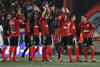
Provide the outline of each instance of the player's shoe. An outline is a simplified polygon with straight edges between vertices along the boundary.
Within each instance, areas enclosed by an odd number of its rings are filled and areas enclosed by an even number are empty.
[[[47,59],[45,59],[45,62],[49,62],[49,60]]]
[[[92,62],[96,62],[96,60],[94,59],[92,59]]]
[[[74,62],[75,60],[73,57],[72,60],[68,61],[70,62]]]
[[[62,59],[60,58],[59,57],[58,62],[62,62]]]
[[[0,59],[0,62],[5,61],[5,59]]]
[[[7,60],[5,56],[4,59],[0,59],[0,62],[4,61],[8,61]]]
[[[46,60],[42,59],[41,62],[44,62]]]
[[[14,62],[19,62],[16,60],[11,60]]]
[[[88,62],[87,58],[84,62]]]
[[[11,62],[12,60],[11,59],[7,59],[7,61]]]
[[[49,61],[46,56],[44,59],[45,62],[49,62]]]
[[[74,62],[74,60],[70,60],[69,62]]]
[[[56,60],[49,60],[49,62],[54,62]]]
[[[36,62],[37,62],[37,59],[36,58],[32,58],[33,61]]]
[[[27,59],[30,61],[32,61],[32,58]]]
[[[24,57],[22,57],[21,60],[24,61]]]
[[[81,58],[77,59],[76,60],[76,61],[81,62],[83,62]]]

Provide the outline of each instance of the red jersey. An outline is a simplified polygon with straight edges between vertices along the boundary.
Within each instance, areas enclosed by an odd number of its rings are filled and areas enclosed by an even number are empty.
[[[90,22],[89,21],[86,23],[81,22],[79,25],[79,29],[80,29],[84,38],[92,38],[92,34],[93,36],[92,31],[93,31],[94,33],[95,29],[94,25]]]
[[[35,36],[39,36],[39,27],[36,21],[35,20],[35,24],[33,29],[34,29],[33,35]]]
[[[25,32],[25,36],[31,37],[30,36],[29,31],[30,27],[29,23],[25,23],[25,30],[24,28]]]
[[[19,37],[20,35],[20,31],[19,24],[25,21],[22,19],[23,20],[15,19],[11,19],[9,24],[10,24],[11,29],[11,33],[10,37]],[[21,18],[23,18],[22,15]]]
[[[61,23],[60,30],[60,36],[67,36],[72,35],[72,28],[73,22],[72,24],[69,20],[65,20],[67,21]]]
[[[76,34],[76,27],[75,22],[71,21],[70,21],[72,24],[71,29],[72,27],[71,32],[71,33],[75,38]]]
[[[40,26],[41,30],[41,34],[44,35],[45,35],[49,34],[48,23],[45,21],[47,20],[45,20],[41,17],[39,21]]]

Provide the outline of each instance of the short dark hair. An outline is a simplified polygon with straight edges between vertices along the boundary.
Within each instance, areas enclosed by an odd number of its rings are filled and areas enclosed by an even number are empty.
[[[81,15],[87,18],[87,16],[85,14]]]

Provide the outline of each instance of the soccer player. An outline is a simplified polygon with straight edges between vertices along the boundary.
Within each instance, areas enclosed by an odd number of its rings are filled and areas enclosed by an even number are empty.
[[[95,52],[93,42],[93,38],[92,40],[93,36],[93,32],[95,32],[95,28],[93,24],[91,24],[93,23],[87,20],[87,16],[83,16],[82,19],[84,21],[79,24],[79,29],[81,30],[83,38],[83,41],[82,48],[83,46],[82,50],[85,57],[85,62],[88,62],[87,49],[87,47],[90,47],[91,52],[90,50],[91,54],[92,62],[95,62],[94,56]]]
[[[5,15],[4,18],[3,23],[4,21],[3,26],[3,36],[4,46],[2,50],[2,54],[1,59],[3,61],[7,60],[5,58],[5,51],[6,49],[9,44],[9,40],[8,40],[10,36],[11,30],[10,23],[11,17],[11,13],[10,15],[9,13]]]
[[[63,46],[67,47],[68,50],[66,51],[68,51],[69,59],[70,62],[73,62],[72,53],[71,55],[72,42],[73,38],[72,33],[72,25],[73,25],[70,21],[67,13],[63,12],[62,15],[62,17],[60,23],[60,30],[61,42],[61,46]],[[60,58],[61,57],[58,57],[58,61]],[[63,9],[63,11],[64,11],[64,10]]]
[[[70,46],[72,43],[71,39],[73,39],[71,38],[73,36],[71,35],[71,30],[72,28],[71,28],[72,23],[70,22],[69,17],[70,16],[70,11],[68,10],[68,8],[65,9],[64,7],[62,7],[62,13],[61,13],[61,16],[60,19],[58,20],[58,25],[60,29],[59,34],[60,35],[60,45],[59,45],[59,49],[58,49],[58,60],[60,62],[63,60],[61,59],[61,50],[63,46],[65,46],[68,45],[67,47],[68,48],[68,46]],[[68,27],[65,27],[66,28],[65,31],[64,31],[63,25],[62,25],[64,22],[69,22],[69,26]],[[70,42],[67,43],[67,40],[66,39],[68,39]],[[65,24],[68,24],[68,23],[65,23]],[[66,34],[64,32],[66,32]],[[66,40],[65,42],[64,40]],[[66,38],[69,37],[69,38]],[[67,30],[69,30],[67,31]],[[63,40],[63,39],[65,39]],[[69,54],[70,55],[70,53]],[[72,58],[72,56],[71,57]],[[69,27],[69,28],[68,27]],[[70,33],[69,33],[70,32]],[[70,37],[71,36],[71,37]],[[69,45],[68,44],[69,44]],[[72,61],[72,60],[71,60]]]
[[[37,59],[35,54],[35,52],[36,54],[39,49],[39,41],[40,43],[39,38],[40,27],[39,23],[40,13],[39,9],[37,5],[34,5],[34,10],[31,20],[31,24],[32,24],[30,28],[31,28],[32,31],[31,32],[33,36],[32,46],[31,50],[33,51],[31,52],[33,61],[37,61]],[[35,46],[36,44],[37,48],[35,50]]]
[[[48,25],[47,21],[48,17],[46,14],[46,10],[47,11],[46,7],[43,6],[43,10],[44,9],[41,17],[39,21],[40,26],[41,30],[41,36],[42,34],[41,39],[42,43],[41,41],[42,47],[42,59],[41,57],[42,61],[47,61],[45,58],[47,47],[49,41],[48,36],[49,38],[48,33],[49,35]]]
[[[71,21],[70,21],[72,24],[72,30],[73,40],[73,44],[76,44],[74,45],[75,49],[76,57],[76,61],[82,61],[79,57],[79,49],[77,40],[76,33],[76,27],[75,23],[76,17],[73,13],[70,17]]]
[[[49,56],[49,61],[53,61],[52,54],[52,50],[54,47],[54,41],[55,29],[55,16],[56,18],[55,10],[55,6],[53,4],[51,7],[51,11],[50,9],[47,5],[48,13],[50,12],[49,17],[47,20],[48,24],[49,32],[49,36],[48,40],[49,38],[48,46],[48,50],[47,50],[45,58],[47,59],[48,54]]]
[[[24,22],[25,19],[24,18],[21,13],[21,10],[18,10],[18,13],[16,17],[16,12],[14,10],[12,13],[12,19],[10,20],[11,32],[10,38],[11,36],[10,41],[9,55],[8,61],[11,61],[16,62],[16,59],[15,58],[18,44],[18,40],[20,33],[19,24]],[[11,58],[11,57],[13,53],[13,58]],[[21,20],[19,18],[20,16]]]

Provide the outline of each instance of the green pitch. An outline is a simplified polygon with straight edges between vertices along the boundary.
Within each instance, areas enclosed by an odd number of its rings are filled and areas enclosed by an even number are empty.
[[[57,60],[57,56],[53,56],[53,59],[56,61],[52,62],[41,62],[41,57],[39,56],[37,56],[37,60],[38,58],[39,62],[28,61],[28,56],[25,56],[25,57],[24,61],[21,60],[21,56],[16,56],[16,60],[17,58],[18,62],[0,62],[0,67],[100,67],[100,57],[98,54],[97,56],[96,54],[95,59],[98,61],[94,63],[92,62],[91,61],[91,56],[87,56],[89,57],[89,62],[75,62],[77,61],[70,63],[68,60],[68,56],[63,56],[63,58],[62,56],[63,62],[58,62]],[[79,56],[83,59],[84,61],[84,57],[83,56]],[[73,57],[75,57],[74,55]]]

